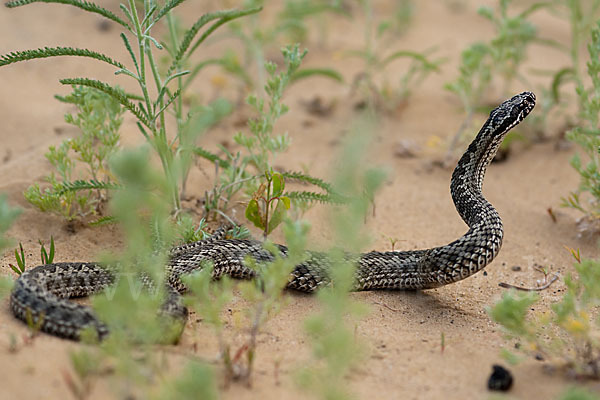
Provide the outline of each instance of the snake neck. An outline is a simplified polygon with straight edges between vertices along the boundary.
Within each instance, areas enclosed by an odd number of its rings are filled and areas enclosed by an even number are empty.
[[[486,123],[461,158],[453,172],[450,189],[455,206],[459,214],[466,224],[472,229],[486,223],[490,223],[489,217],[501,220],[496,210],[484,197],[482,193],[483,180],[488,166],[495,155],[502,141],[504,135],[500,136],[493,136],[489,134],[490,124]]]

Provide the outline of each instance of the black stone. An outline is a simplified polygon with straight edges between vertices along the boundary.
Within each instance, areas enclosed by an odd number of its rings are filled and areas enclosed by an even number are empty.
[[[513,381],[512,373],[503,367],[499,365],[493,365],[493,371],[488,381],[488,390],[507,391],[511,388]]]

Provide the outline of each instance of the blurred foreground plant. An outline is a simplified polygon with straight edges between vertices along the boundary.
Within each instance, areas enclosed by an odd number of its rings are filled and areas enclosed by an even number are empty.
[[[495,37],[486,42],[479,41],[474,43],[462,52],[458,78],[446,84],[445,88],[458,96],[465,111],[465,119],[452,139],[447,156],[447,162],[456,157],[454,153],[464,139],[468,142],[471,138],[463,138],[463,133],[470,128],[473,114],[485,106],[484,101],[496,79],[501,86],[499,95],[503,98],[510,94],[512,82],[516,79],[525,81],[520,71],[530,45],[540,40],[537,35],[537,29],[528,19],[530,15],[539,9],[550,4],[543,2],[536,2],[514,16],[510,16],[508,10],[512,0],[499,0],[498,12],[488,7],[480,7],[477,12],[492,23],[496,33]]]
[[[311,341],[312,351],[312,360],[298,372],[298,382],[306,390],[323,399],[347,399],[351,397],[346,378],[351,369],[361,360],[364,354],[353,325],[366,310],[350,298],[349,291],[353,289],[357,258],[348,254],[355,254],[369,244],[369,238],[362,228],[376,192],[383,182],[385,175],[383,171],[375,168],[369,169],[364,167],[369,164],[366,157],[373,128],[373,115],[363,115],[361,119],[355,123],[344,145],[339,161],[339,167],[335,174],[334,185],[347,199],[345,206],[336,209],[332,214],[332,222],[336,235],[335,243],[344,247],[329,251],[332,284],[319,290],[317,294],[322,309],[305,321],[305,329]]]
[[[585,217],[583,224],[589,226],[589,231],[594,232],[600,231],[600,107],[600,22],[592,32],[592,39],[588,47],[590,58],[588,65],[588,73],[592,82],[592,87],[587,90],[581,82],[576,89],[581,106],[580,119],[580,124],[566,134],[568,139],[576,143],[584,153],[585,161],[578,153],[572,158],[571,164],[581,176],[579,188],[563,201],[563,205],[574,208],[584,213]],[[585,198],[580,197],[584,193],[588,194]]]
[[[405,50],[394,51],[385,55],[383,50],[391,47],[390,41],[396,35],[385,35],[394,32],[394,27],[402,29],[393,18],[378,21],[374,16],[372,2],[368,0],[359,1],[366,19],[365,23],[364,42],[363,48],[355,50],[343,51],[345,55],[362,59],[365,67],[355,76],[353,83],[353,90],[359,90],[365,94],[367,106],[374,109],[392,112],[405,103],[415,88],[433,72],[439,72],[439,67],[446,59],[430,57],[431,49],[422,52]],[[408,59],[410,63],[407,69],[399,77],[397,86],[388,82],[386,70],[390,64],[401,59]],[[407,2],[401,2],[400,9],[408,7]]]
[[[156,343],[176,343],[183,329],[182,322],[162,313],[161,308],[169,294],[164,281],[168,253],[178,238],[180,228],[175,219],[171,217],[170,188],[167,178],[153,167],[150,161],[150,149],[147,145],[140,148],[120,152],[111,159],[110,165],[112,173],[121,183],[121,187],[115,191],[109,205],[110,211],[122,229],[125,240],[123,252],[101,255],[102,263],[111,269],[116,278],[114,284],[92,298],[92,305],[99,319],[108,326],[110,334],[95,347],[82,348],[71,353],[71,361],[75,374],[65,373],[63,379],[75,397],[82,398],[89,396],[97,379],[108,379],[118,398],[148,398],[159,393],[160,398],[194,398],[194,393],[199,387],[191,381],[190,374],[197,374],[194,378],[206,385],[200,393],[211,394],[215,389],[211,370],[195,361],[178,376],[171,372],[163,361],[161,352],[156,350]],[[90,330],[82,334],[82,340],[97,343],[96,331]]]
[[[6,195],[0,193],[0,256],[2,256],[5,250],[11,246],[13,242],[11,239],[6,237],[6,233],[21,212],[20,209],[10,207],[7,201]],[[0,277],[0,299],[3,299],[12,286],[12,280],[5,277]]]
[[[286,210],[290,208],[290,199],[295,205],[306,206],[314,202],[329,203],[339,202],[332,191],[330,185],[320,179],[305,174],[290,172],[274,173],[273,166],[275,158],[287,149],[290,143],[287,133],[275,135],[274,128],[278,119],[288,112],[288,108],[282,101],[285,89],[291,84],[294,76],[298,71],[307,51],[300,51],[299,45],[285,47],[282,52],[286,66],[278,71],[277,65],[271,62],[265,63],[269,77],[265,89],[267,100],[255,95],[248,96],[248,103],[258,115],[248,121],[249,134],[238,132],[234,137],[234,141],[243,147],[244,151],[233,154],[223,147],[226,157],[221,157],[199,147],[194,150],[196,154],[214,163],[217,169],[216,181],[212,190],[205,194],[205,216],[209,217],[214,213],[231,220],[227,213],[230,200],[243,189],[253,200],[249,200],[246,210],[247,219],[265,232],[265,237],[281,222]],[[299,181],[322,189],[323,193],[308,191],[294,191],[282,196],[283,192],[278,194],[277,198],[284,198],[283,203],[274,204],[269,200],[269,204],[280,208],[275,214],[271,213],[271,217],[276,216],[275,222],[269,223],[270,218],[266,209],[262,210],[263,218],[259,218],[258,200],[269,184],[269,180],[276,180],[279,188],[283,189],[285,179]],[[278,204],[286,205],[283,210]]]
[[[531,312],[532,306],[539,301],[539,295],[531,293],[522,294],[510,291],[503,294],[502,300],[488,310],[492,319],[501,325],[510,337],[516,339],[519,344],[515,347],[528,354],[541,355],[548,360],[562,360],[575,377],[584,377],[600,379],[600,343],[597,339],[600,334],[600,324],[595,312],[600,304],[600,261],[587,259],[575,264],[575,276],[569,274],[565,278],[566,291],[562,299],[551,305],[551,312]],[[507,350],[502,350],[509,359],[515,360],[514,356]]]
[[[118,149],[120,138],[119,130],[122,123],[122,115],[125,111],[117,100],[105,93],[93,88],[82,86],[74,86],[72,94],[65,97],[57,97],[64,102],[74,104],[77,108],[77,115],[65,114],[65,121],[79,128],[80,135],[72,139],[65,140],[57,147],[51,146],[46,154],[47,159],[58,174],[53,171],[45,179],[51,186],[43,190],[38,183],[29,187],[24,194],[26,199],[42,211],[57,213],[69,221],[76,219],[83,219],[87,216],[100,214],[102,205],[108,198],[106,191],[117,187],[116,183],[108,168],[108,160]],[[86,169],[85,173],[80,172],[83,165]]]

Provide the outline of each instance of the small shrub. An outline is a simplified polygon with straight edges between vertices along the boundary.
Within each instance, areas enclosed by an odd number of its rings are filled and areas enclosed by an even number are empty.
[[[592,82],[592,87],[587,89],[581,83],[577,88],[577,92],[581,106],[580,119],[580,124],[567,133],[567,138],[577,144],[587,160],[582,160],[582,156],[578,154],[572,158],[571,164],[581,176],[579,188],[563,201],[563,205],[574,208],[584,213],[585,217],[591,222],[592,232],[600,230],[600,181],[600,81],[600,23],[592,32],[592,39],[588,47],[590,58],[588,65],[588,73]],[[585,199],[581,197],[584,193],[588,195]]]
[[[562,299],[551,306],[551,311],[546,313],[538,312],[531,313],[532,306],[539,301],[539,296],[533,293],[519,294],[511,291],[504,293],[502,300],[488,310],[492,319],[501,325],[510,337],[519,341],[518,348],[528,354],[541,355],[550,360],[561,360],[577,376],[600,379],[600,344],[597,340],[600,330],[599,320],[595,317],[597,307],[600,303],[600,262],[596,260],[583,260],[575,265],[576,276],[568,275],[565,279],[566,291]],[[505,354],[510,357],[511,353],[505,350]]]
[[[107,94],[93,88],[81,86],[75,86],[72,93],[65,97],[60,97],[61,101],[73,104],[77,107],[77,115],[65,114],[65,121],[79,128],[80,133],[77,137],[63,141],[58,147],[51,146],[45,156],[56,171],[45,177],[50,187],[43,190],[38,183],[29,187],[24,194],[26,199],[42,211],[59,214],[69,221],[102,214],[101,208],[108,198],[106,191],[118,187],[109,171],[108,160],[118,149],[120,138],[119,130],[122,122],[122,115],[125,111],[117,100]]]

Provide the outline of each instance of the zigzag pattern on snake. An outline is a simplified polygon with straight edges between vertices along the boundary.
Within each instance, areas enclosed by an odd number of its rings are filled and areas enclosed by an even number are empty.
[[[503,237],[503,224],[496,210],[482,195],[482,185],[486,169],[508,131],[524,119],[535,106],[535,95],[530,92],[523,92],[504,102],[494,109],[471,144],[460,159],[452,175],[450,190],[456,209],[469,228],[463,236],[447,245],[424,250],[406,251],[372,252],[360,255],[355,275],[354,290],[391,289],[429,289],[449,284],[464,279],[481,270],[495,258],[501,248]],[[67,298],[87,296],[99,292],[113,283],[115,278],[111,272],[95,263],[68,262],[39,266],[25,272],[17,279],[10,298],[10,307],[16,317],[25,321],[28,311],[35,321],[42,315],[41,329],[50,334],[77,340],[83,328],[93,326],[102,338],[108,333],[108,329],[95,315],[90,307],[72,302]],[[219,233],[208,239],[172,249],[166,271],[167,290],[169,294],[164,310],[173,317],[185,319],[188,311],[181,305],[179,293],[186,290],[180,278],[200,268],[206,260],[213,263],[215,279],[225,274],[238,278],[253,278],[257,272],[245,266],[243,261],[247,254],[259,262],[269,262],[274,256],[262,247],[259,241],[226,239]],[[308,259],[293,270],[286,288],[310,292],[330,283],[328,271],[329,263],[325,254],[309,251]],[[284,246],[278,246],[285,257],[287,250]]]

